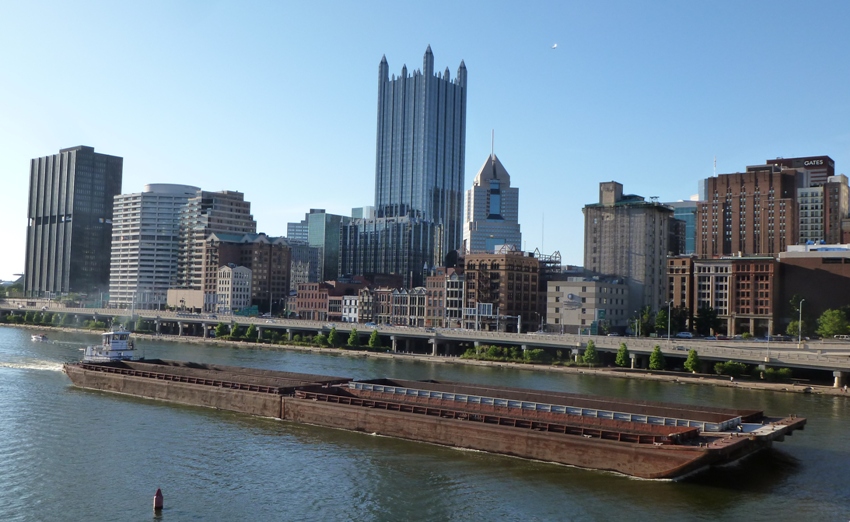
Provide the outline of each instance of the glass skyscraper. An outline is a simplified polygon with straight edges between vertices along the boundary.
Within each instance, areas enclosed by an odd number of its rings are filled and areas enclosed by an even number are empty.
[[[375,197],[376,218],[408,217],[419,220],[430,221],[444,228],[437,258],[462,246],[467,74],[465,64],[461,61],[455,80],[451,80],[448,68],[442,73],[434,74],[434,58],[429,45],[424,56],[422,71],[416,70],[410,75],[404,65],[400,76],[390,78],[386,57],[382,58],[379,68]]]

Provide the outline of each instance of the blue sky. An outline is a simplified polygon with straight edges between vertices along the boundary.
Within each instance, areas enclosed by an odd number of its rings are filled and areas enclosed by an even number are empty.
[[[495,130],[495,151],[520,190],[520,217],[526,250],[560,251],[565,263],[583,264],[583,204],[597,202],[599,181],[619,180],[626,191],[666,201],[685,199],[696,193],[698,180],[712,175],[715,156],[718,173],[736,172],[770,158],[830,154],[838,172],[850,174],[850,2],[721,1],[453,2],[213,2],[28,2],[0,1],[0,175],[3,181],[0,278],[7,279],[24,268],[29,159],[81,144],[124,158],[123,193],[139,192],[148,183],[184,183],[212,190],[243,191],[262,232],[284,236],[286,222],[300,220],[310,207],[348,215],[350,208],[373,204],[378,63],[386,54],[391,74],[421,68],[425,48],[431,44],[437,71],[448,67],[453,79],[462,58],[468,69],[466,164],[467,187],[489,154],[491,130]]]

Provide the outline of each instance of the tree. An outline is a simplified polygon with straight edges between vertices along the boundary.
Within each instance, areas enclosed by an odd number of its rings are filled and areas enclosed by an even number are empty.
[[[692,373],[696,373],[700,370],[701,362],[697,353],[696,349],[689,349],[688,356],[684,364],[684,368]]]
[[[143,318],[139,317],[136,322],[134,327],[134,331],[139,332],[144,330],[145,328]]]
[[[322,346],[327,346],[328,342],[327,337],[323,334],[318,334],[312,338],[315,345]]]
[[[595,344],[592,340],[588,342],[582,358],[583,362],[590,365],[595,365],[598,361],[598,354],[595,347]]]
[[[352,329],[348,338],[348,340],[347,344],[350,346],[355,347],[359,347],[360,345],[360,339],[356,329],[352,328]]]
[[[335,327],[332,327],[327,337],[327,343],[332,347],[336,347],[338,343],[338,335]]]
[[[621,367],[625,367],[629,365],[630,361],[629,352],[626,343],[621,343],[618,351],[616,355],[615,362],[616,366]]]
[[[655,322],[655,331],[659,333],[660,336],[666,337],[668,330],[668,316],[667,309],[661,309],[656,313]],[[672,320],[669,322],[672,323]],[[669,325],[672,327],[672,324]]]
[[[715,310],[709,306],[703,306],[698,311],[695,321],[695,325],[697,332],[701,335],[709,335],[712,331],[716,331],[720,325],[720,321]]]
[[[823,338],[831,338],[836,335],[847,334],[850,325],[846,316],[842,310],[830,309],[824,312],[817,320],[818,327],[816,333]]]
[[[792,320],[789,324],[786,330],[787,334],[794,337],[798,337],[800,334],[800,325],[797,320]],[[802,331],[805,332],[806,330],[806,324],[805,319],[802,323]]]
[[[248,326],[244,336],[247,340],[252,341],[258,340],[257,339],[257,329],[256,327],[253,323]]]
[[[664,356],[662,354],[660,346],[656,345],[653,351],[650,356],[649,363],[649,370],[663,370],[665,366]]]
[[[373,330],[371,334],[368,343],[368,347],[376,349],[381,348],[381,344],[378,332],[377,330]]]
[[[653,324],[651,307],[647,305],[639,311],[638,319],[640,323],[639,332],[640,330],[640,335],[646,337],[651,333]]]
[[[671,332],[681,332],[687,330],[687,323],[689,316],[689,309],[683,305],[681,306],[672,308],[671,315]]]
[[[218,323],[215,328],[215,336],[218,338],[226,337],[229,334],[227,326],[223,323]]]

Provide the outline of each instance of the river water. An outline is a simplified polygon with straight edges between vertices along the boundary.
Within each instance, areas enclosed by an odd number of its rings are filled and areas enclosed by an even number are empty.
[[[74,388],[61,370],[61,364],[79,359],[82,345],[98,341],[94,335],[50,332],[51,343],[30,342],[31,330],[0,327],[0,521],[220,521],[347,520],[358,521],[520,520],[525,521],[574,520],[850,520],[850,398],[754,391],[524,370],[245,349],[219,346],[140,341],[136,346],[145,356],[359,378],[387,377],[450,380],[730,407],[761,408],[772,414],[796,413],[809,419],[806,429],[737,465],[712,470],[680,482],[641,481],[612,474],[284,422]],[[158,516],[151,509],[155,489],[162,488],[166,509]]]

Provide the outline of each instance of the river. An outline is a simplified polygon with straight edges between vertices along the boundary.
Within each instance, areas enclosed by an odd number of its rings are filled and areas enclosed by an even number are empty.
[[[0,327],[0,521],[229,521],[336,520],[354,521],[607,520],[850,520],[850,445],[846,442],[850,423],[850,397],[782,393],[515,369],[482,367],[191,344],[138,341],[137,347],[145,356],[359,378],[387,377],[449,380],[719,406],[763,409],[770,414],[796,413],[809,419],[806,429],[739,464],[712,470],[679,482],[642,481],[617,475],[323,428],[74,388],[60,369],[63,363],[79,359],[81,346],[98,341],[94,335],[48,332],[52,342],[31,342],[31,330]],[[158,487],[164,492],[165,508],[159,516],[152,513],[152,496]]]

